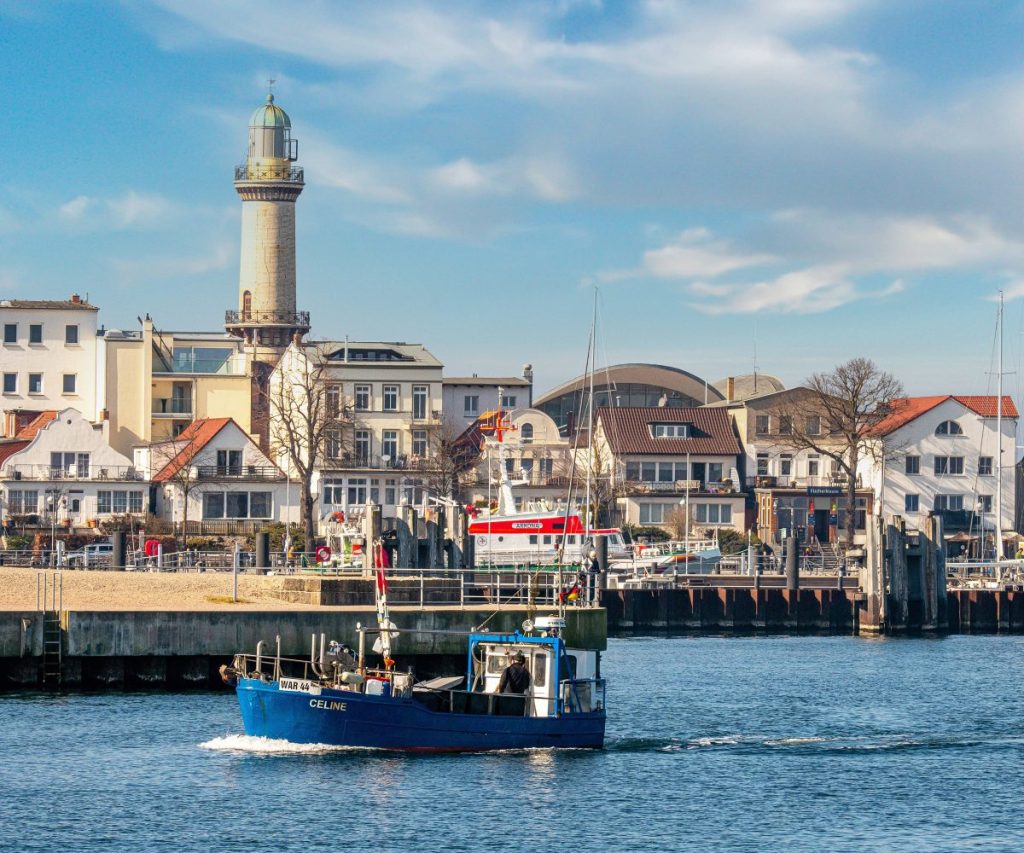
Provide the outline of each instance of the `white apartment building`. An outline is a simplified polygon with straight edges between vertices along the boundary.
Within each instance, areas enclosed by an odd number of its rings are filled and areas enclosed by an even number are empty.
[[[187,521],[188,534],[238,534],[256,531],[269,521],[298,522],[298,489],[290,487],[284,472],[265,455],[247,433],[229,417],[194,420],[178,437],[135,449],[135,464],[155,486],[156,509],[159,515],[178,526]]]
[[[442,409],[448,422],[461,423],[464,428],[469,428],[482,413],[499,408],[499,390],[501,407],[505,411],[531,407],[533,398],[533,365],[525,364],[522,377],[480,377],[475,374],[469,377],[444,377],[442,392]]]
[[[83,301],[77,293],[66,300],[34,300],[8,299],[0,300],[0,329],[2,333],[0,368],[2,384],[3,435],[11,437],[37,414],[46,410],[77,409],[89,421],[96,421],[104,404],[98,378],[97,343],[97,307]]]
[[[322,518],[334,512],[358,515],[368,501],[382,505],[384,517],[394,517],[401,503],[421,505],[426,491],[431,489],[437,446],[442,436],[453,439],[463,432],[461,423],[445,424],[442,415],[442,363],[421,345],[396,342],[309,342],[289,347],[271,376],[271,400],[275,398],[282,380],[297,388],[296,377],[318,360],[324,364],[320,377],[325,389],[327,410],[338,419],[338,426],[329,432],[319,465],[317,513]],[[271,403],[271,446],[283,468],[288,462],[278,453],[282,440]]]
[[[21,432],[19,440],[11,443],[20,448],[6,457],[0,469],[3,491],[3,516],[7,521],[58,527],[62,529],[92,527],[111,516],[128,514],[143,516],[149,507],[149,484],[144,481],[143,473],[134,467],[131,460],[109,446],[109,423],[91,423],[76,409],[66,408],[60,412],[48,411],[40,414],[32,424]]]
[[[998,459],[1002,454],[1002,530],[1013,531],[1015,499],[1015,441],[1018,413],[1010,396],[1002,399],[1002,436],[996,431],[998,398],[994,396],[941,396],[900,399],[892,404],[892,413],[876,427],[874,444],[878,458],[863,458],[858,469],[863,481],[875,490],[877,512],[885,518],[898,514],[906,519],[909,526],[921,528],[924,517],[932,513],[942,515],[946,533],[966,532],[977,536],[981,530],[995,529]]]

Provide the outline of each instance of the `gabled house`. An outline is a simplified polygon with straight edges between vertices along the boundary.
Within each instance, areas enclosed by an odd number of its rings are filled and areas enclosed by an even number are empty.
[[[72,528],[95,527],[101,521],[113,515],[144,515],[148,508],[148,487],[142,474],[129,459],[109,445],[109,426],[108,422],[92,423],[76,409],[68,408],[61,411],[49,410],[41,413],[27,426],[20,430],[13,441],[0,445],[0,476],[3,488],[3,516],[15,523]]]
[[[873,429],[875,455],[862,460],[858,471],[877,496],[877,511],[884,519],[896,514],[905,518],[909,526],[920,528],[926,515],[941,515],[947,536],[958,536],[953,552],[958,553],[962,547],[974,553],[984,531],[994,531],[999,460],[1002,456],[1002,528],[1005,533],[1014,530],[1015,485],[1014,466],[1018,411],[1009,395],[1002,398],[1002,433],[997,432],[998,396],[939,395],[898,399],[891,403],[891,413]]]
[[[597,410],[593,454],[610,468],[621,523],[664,526],[679,512],[688,513],[695,526],[705,528],[728,527],[745,530],[744,507],[745,499],[740,487],[737,466],[742,451],[731,421],[725,409],[709,407],[680,408],[666,407],[601,408]]]
[[[177,526],[186,521],[188,533],[225,534],[242,534],[256,531],[269,521],[297,521],[297,509],[288,514],[298,503],[298,489],[290,489],[286,474],[266,456],[253,439],[230,418],[213,418],[193,421],[177,438],[135,449],[136,465],[150,475],[155,488],[158,513]]]

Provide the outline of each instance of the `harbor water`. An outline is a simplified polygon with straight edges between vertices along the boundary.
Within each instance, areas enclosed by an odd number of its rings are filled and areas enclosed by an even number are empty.
[[[609,683],[608,747],[602,751],[540,751],[462,755],[405,755],[266,742],[243,737],[234,692],[0,694],[0,850],[589,850],[1019,850],[1024,848],[1021,809],[1024,768],[1024,639],[957,636],[940,639],[870,640],[841,637],[732,637],[612,639],[603,664]]]

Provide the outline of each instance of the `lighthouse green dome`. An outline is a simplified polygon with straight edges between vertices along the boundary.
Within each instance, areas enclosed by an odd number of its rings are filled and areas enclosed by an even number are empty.
[[[290,119],[286,112],[274,103],[274,97],[272,93],[268,93],[266,102],[254,111],[249,123],[249,127],[278,128],[291,128]]]

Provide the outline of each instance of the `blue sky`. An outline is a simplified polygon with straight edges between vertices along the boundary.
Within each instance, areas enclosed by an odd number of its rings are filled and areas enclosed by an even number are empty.
[[[247,121],[273,75],[277,100],[291,115],[308,186],[298,203],[299,305],[313,312],[314,337],[422,341],[441,358],[450,374],[513,374],[532,361],[540,392],[582,371],[595,283],[601,291],[601,362],[650,361],[678,366],[713,380],[758,368],[792,383],[853,356],[867,355],[902,378],[910,394],[990,390],[996,290],[1005,290],[1008,390],[1017,393],[1024,367],[1024,4],[1016,2],[869,2],[861,0],[722,0],[700,3],[469,3],[73,2],[7,2],[0,5],[6,131],[0,138],[5,171],[0,180],[0,297],[58,297],[88,291],[107,327],[135,327],[135,316],[149,311],[162,329],[217,328],[236,301],[240,212],[231,177],[245,147]]]

